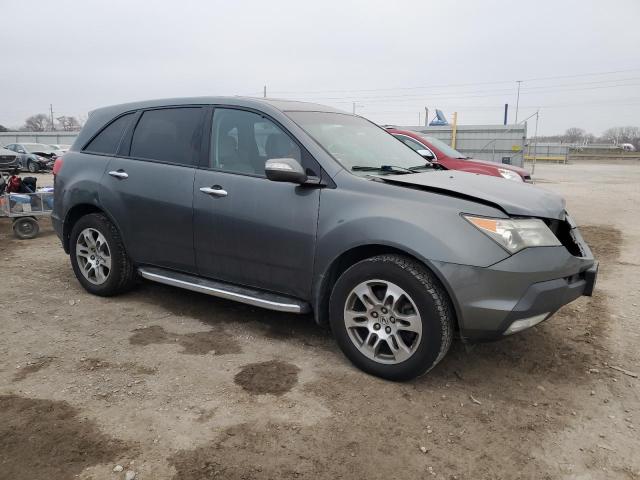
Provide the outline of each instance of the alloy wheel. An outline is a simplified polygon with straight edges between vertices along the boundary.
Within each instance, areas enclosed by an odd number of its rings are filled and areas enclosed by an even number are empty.
[[[419,346],[422,336],[422,320],[415,303],[406,291],[394,283],[383,280],[368,280],[357,285],[349,294],[345,303],[344,312],[344,321],[349,337],[358,350],[368,358],[380,363],[395,364],[405,361],[413,355]]]
[[[107,281],[111,270],[111,254],[108,243],[105,238],[98,230],[91,228],[86,228],[79,233],[76,243],[76,258],[81,271],[84,277],[93,284],[100,285]]]

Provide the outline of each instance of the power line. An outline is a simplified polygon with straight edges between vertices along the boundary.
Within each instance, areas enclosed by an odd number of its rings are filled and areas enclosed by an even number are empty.
[[[446,88],[485,85],[512,84],[517,80],[503,80],[501,81],[494,81],[452,84],[442,84],[415,86],[407,86],[365,89],[340,89],[326,90],[304,91],[300,90],[284,91],[272,91],[271,94],[311,94],[334,93],[354,93],[359,92],[363,93],[370,92],[378,92],[404,90],[413,90],[437,88]],[[550,80],[558,79],[608,75],[640,71],[640,68],[632,68],[634,69],[615,70],[611,71],[576,74],[529,78],[522,79],[522,81],[527,82]]]
[[[419,95],[372,96],[364,97],[319,97],[310,99],[306,97],[297,97],[309,101],[331,101],[334,103],[351,103],[355,100],[371,103],[378,103],[399,102],[414,101],[420,103],[431,100],[437,99],[437,100],[453,98],[480,98],[502,96],[513,94],[513,89],[502,90],[487,90],[483,91],[455,93],[444,92]],[[544,87],[531,87],[528,89],[522,88],[521,92],[526,93],[548,93],[593,90],[612,88],[634,87],[640,85],[638,82],[632,83],[607,85],[583,87],[573,87],[565,88],[548,86]]]

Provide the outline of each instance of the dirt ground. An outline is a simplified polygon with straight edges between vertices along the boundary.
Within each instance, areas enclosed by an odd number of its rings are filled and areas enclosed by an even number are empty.
[[[349,365],[326,331],[315,326],[311,318],[267,311],[146,282],[131,293],[111,300],[90,296],[81,289],[49,223],[43,222],[41,236],[24,242],[14,239],[5,218],[0,225],[0,479],[124,479],[129,470],[139,479],[381,479],[638,479],[640,473],[640,380],[611,367],[640,373],[640,215],[640,165],[537,165],[539,186],[564,194],[569,208],[602,265],[595,296],[576,300],[542,325],[502,341],[467,349],[457,341],[444,361],[425,377],[400,385],[368,376]]]

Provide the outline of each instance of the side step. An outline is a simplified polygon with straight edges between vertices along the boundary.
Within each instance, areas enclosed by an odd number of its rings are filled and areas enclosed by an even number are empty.
[[[311,310],[309,304],[295,298],[254,289],[211,280],[191,275],[153,267],[142,267],[137,270],[143,278],[156,282],[239,302],[272,310],[293,313],[306,313]]]

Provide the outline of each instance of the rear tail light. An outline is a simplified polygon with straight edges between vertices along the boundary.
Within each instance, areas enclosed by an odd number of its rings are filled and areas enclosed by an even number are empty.
[[[62,168],[63,164],[63,156],[58,156],[60,157],[56,157],[53,168],[52,172],[55,177],[61,168]]]

